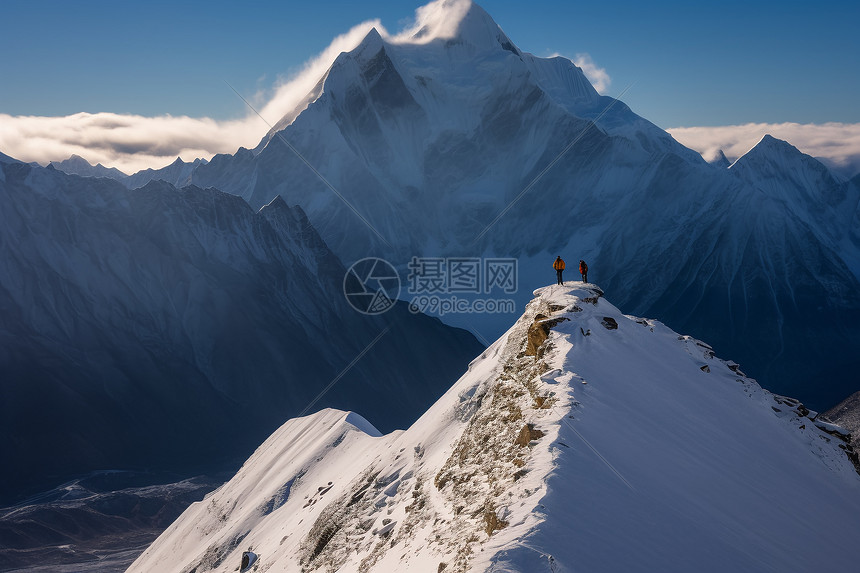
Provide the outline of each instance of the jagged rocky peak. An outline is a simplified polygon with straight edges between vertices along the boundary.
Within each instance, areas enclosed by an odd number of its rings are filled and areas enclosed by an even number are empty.
[[[68,158],[59,162],[53,161],[49,163],[48,167],[62,171],[69,174],[90,177],[109,177],[121,181],[128,177],[125,173],[115,168],[106,167],[100,163],[92,164],[89,161],[77,154],[73,154]]]
[[[69,164],[85,166],[89,167],[93,166],[88,161],[81,156],[76,154],[71,154],[67,160],[66,160]]]
[[[766,150],[772,150],[776,151],[800,153],[798,149],[786,141],[775,137],[766,133],[753,149]]]
[[[310,224],[305,213],[298,205],[290,206],[287,203],[279,194],[270,202],[259,210],[259,214],[271,223],[299,232],[308,227]]]
[[[353,49],[349,51],[340,53],[333,63],[330,69],[336,67],[346,59],[355,59],[364,61],[372,58],[385,48],[385,41],[376,27],[372,27],[358,45]],[[323,82],[329,72],[328,72],[319,80]],[[315,87],[312,93],[319,90]]]
[[[727,168],[731,166],[731,162],[726,156],[723,150],[720,148],[715,156],[708,161],[711,165],[722,168]]]
[[[765,134],[757,144],[735,162],[732,166],[733,169],[743,166],[751,161],[763,160],[774,160],[779,157],[792,157],[799,158],[805,155],[795,147],[786,141],[774,137],[769,134]]]

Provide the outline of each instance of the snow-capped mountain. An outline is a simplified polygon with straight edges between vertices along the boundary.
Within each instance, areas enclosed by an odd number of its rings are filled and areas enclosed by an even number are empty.
[[[152,181],[165,181],[177,187],[183,187],[191,184],[191,174],[194,169],[200,165],[205,165],[208,161],[198,158],[191,162],[186,162],[178,157],[175,161],[169,165],[159,169],[147,169],[136,172],[122,182],[130,189],[135,189],[143,186]]]
[[[841,255],[855,276],[860,276],[860,248],[860,227],[857,223],[860,203],[860,187],[835,174],[816,159],[801,152],[787,142],[765,135],[760,142],[731,166],[730,171],[789,211],[809,227],[816,230],[819,240],[824,240],[826,245]]]
[[[69,174],[90,177],[107,177],[118,181],[131,190],[142,187],[151,181],[163,181],[179,188],[187,186],[191,183],[191,173],[197,166],[206,164],[207,160],[198,158],[191,162],[185,162],[179,157],[171,164],[159,169],[147,169],[128,175],[115,168],[107,168],[100,164],[92,165],[84,158],[74,154],[62,162],[51,162],[49,166]]]
[[[257,213],[241,198],[212,189],[189,187],[180,190],[162,181],[131,191],[111,179],[74,176],[25,164],[0,162],[0,380],[0,458],[10,461],[0,473],[0,491],[5,499],[92,469],[210,469],[243,457],[288,416],[299,414],[329,383],[337,383],[316,406],[365,407],[369,418],[387,430],[408,425],[456,378],[481,345],[468,333],[445,326],[436,319],[410,313],[403,302],[382,316],[362,316],[349,306],[342,290],[346,270],[319,236],[300,208],[290,207],[278,197]],[[405,367],[395,374],[392,363]]]
[[[130,567],[129,572],[236,571],[245,552],[253,552],[252,571],[512,571],[751,571],[852,570],[860,556],[860,463],[842,429],[822,421],[796,400],[766,392],[736,364],[719,359],[708,344],[677,333],[656,321],[624,315],[593,284],[573,284],[541,288],[514,326],[470,364],[469,371],[408,430],[383,435],[358,414],[330,409],[286,422],[250,457],[233,479],[191,507]]]
[[[404,270],[412,256],[516,256],[520,269],[518,303],[525,305],[530,291],[547,280],[556,255],[588,261],[592,274],[620,304],[639,314],[658,317],[674,327],[712,341],[721,350],[742,360],[766,387],[801,398],[819,408],[828,407],[858,389],[856,348],[860,338],[860,215],[857,183],[840,181],[816,161],[768,137],[730,170],[715,167],[615,99],[598,94],[578,67],[565,58],[540,58],[520,50],[483,9],[468,0],[437,0],[413,33],[392,37],[373,29],[354,50],[340,54],[299,108],[282,118],[254,150],[241,149],[234,155],[221,155],[193,170],[192,182],[238,194],[259,208],[277,194],[301,206],[335,252],[347,263],[369,255],[384,256]],[[515,315],[448,315],[443,320],[495,338]],[[324,183],[303,159],[327,179]]]
[[[52,161],[49,166],[69,174],[90,177],[106,177],[120,181],[126,180],[129,176],[118,169],[105,167],[100,163],[93,165],[79,155],[73,154],[68,159],[58,162]]]

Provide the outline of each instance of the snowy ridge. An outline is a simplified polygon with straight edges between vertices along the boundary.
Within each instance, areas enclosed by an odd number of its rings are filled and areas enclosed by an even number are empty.
[[[744,375],[736,363],[719,360],[707,344],[674,332],[658,322],[626,316],[605,300],[596,285],[576,284],[541,288],[516,324],[470,365],[467,373],[408,430],[381,436],[357,414],[328,410],[287,422],[261,446],[232,480],[185,512],[128,571],[235,571],[244,550],[260,555],[254,571],[726,571],[806,571],[816,568],[850,569],[860,554],[854,541],[860,533],[860,476],[838,427],[811,420],[817,416],[794,400],[770,394]]]

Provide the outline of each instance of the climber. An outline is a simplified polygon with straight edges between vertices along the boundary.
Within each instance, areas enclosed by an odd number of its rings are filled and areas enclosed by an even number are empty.
[[[584,260],[580,260],[579,265],[579,270],[582,276],[582,280],[585,284],[586,283],[588,282],[587,277],[588,270],[588,266],[585,262]]]
[[[563,259],[559,255],[553,264],[553,268],[557,271],[557,285],[563,285],[562,273],[565,268],[565,263]]]

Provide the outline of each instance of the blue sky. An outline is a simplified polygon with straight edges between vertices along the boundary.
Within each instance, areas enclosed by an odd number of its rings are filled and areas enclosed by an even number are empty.
[[[368,19],[379,18],[390,33],[399,30],[423,2],[370,0],[366,2],[199,2],[15,1],[3,3],[0,27],[0,75],[0,115],[65,116],[79,112],[206,117],[222,120],[246,116],[247,110],[225,81],[247,96],[271,88],[329,45],[333,37]],[[859,2],[647,2],[623,0],[608,2],[484,0],[481,4],[521,49],[543,56],[585,54],[612,79],[605,93],[615,95],[632,85],[623,98],[635,111],[661,127],[738,125],[748,123],[860,123],[860,36],[856,28],[860,15]]]

